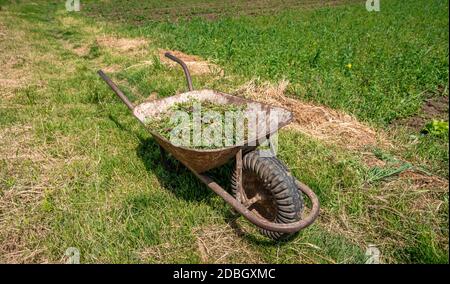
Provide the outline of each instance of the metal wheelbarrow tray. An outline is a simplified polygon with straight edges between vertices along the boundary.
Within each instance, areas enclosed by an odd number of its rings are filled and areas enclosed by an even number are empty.
[[[220,196],[238,212],[252,223],[260,228],[263,234],[274,239],[280,239],[285,238],[312,224],[318,216],[319,210],[319,200],[309,187],[292,177],[288,169],[276,158],[267,158],[259,157],[256,148],[259,142],[273,134],[274,130],[270,129],[252,141],[245,141],[243,145],[204,150],[185,147],[175,145],[155,131],[148,129],[160,147],[162,158],[165,159],[167,151],[190,170],[204,183],[212,190]],[[99,69],[98,73],[127,106],[138,120],[145,125],[146,119],[157,116],[165,111],[175,104],[193,99],[212,102],[219,104],[232,104],[239,105],[251,103],[259,105],[262,111],[275,112],[278,119],[278,129],[290,123],[292,119],[292,113],[285,109],[255,102],[235,96],[211,90],[193,90],[191,77],[185,63],[171,54],[166,52],[165,56],[173,60],[181,65],[186,76],[188,87],[190,91],[170,97],[147,102],[134,106],[118,87]],[[231,179],[233,190],[232,196],[205,173],[209,170],[222,166],[235,157],[236,166]],[[301,192],[305,194],[311,201],[311,208],[306,218],[301,218],[303,203]]]

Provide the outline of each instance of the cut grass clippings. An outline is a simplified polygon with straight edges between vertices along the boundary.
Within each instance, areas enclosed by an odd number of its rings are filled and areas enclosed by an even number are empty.
[[[209,101],[200,101],[191,99],[185,102],[177,103],[170,107],[163,113],[153,118],[151,117],[145,122],[148,128],[158,133],[163,137],[180,145],[189,147],[195,149],[211,149],[222,148],[226,146],[241,145],[247,140],[248,132],[248,124],[245,118],[246,105],[228,104],[220,104]],[[198,141],[196,142],[194,137],[198,137]]]

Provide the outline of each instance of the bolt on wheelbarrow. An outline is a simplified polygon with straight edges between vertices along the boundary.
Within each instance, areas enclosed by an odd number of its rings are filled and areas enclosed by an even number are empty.
[[[179,161],[212,190],[221,197],[236,211],[258,227],[263,235],[276,240],[285,238],[312,224],[319,215],[319,201],[314,192],[306,185],[297,180],[283,163],[274,156],[268,157],[262,155],[256,144],[246,141],[241,145],[231,146],[215,149],[198,149],[175,145],[153,129],[149,129],[149,131],[160,147],[162,157],[164,162],[167,152]],[[175,104],[194,99],[201,102],[205,101],[220,104],[232,104],[243,105],[251,103],[259,105],[262,110],[276,113],[278,121],[277,130],[292,122],[292,113],[285,109],[264,104],[216,91],[210,90],[194,90],[189,70],[184,62],[170,53],[166,53],[165,56],[181,65],[185,74],[189,91],[184,93],[135,105],[130,101],[111,79],[106,76],[102,70],[97,71],[99,75],[111,88],[131,111],[136,118],[144,125],[147,119],[158,116],[166,111]],[[235,158],[235,168],[230,178],[231,182],[232,193],[230,194],[208,175],[207,171],[223,165]],[[308,215],[302,218],[304,206],[303,193],[311,200],[311,206]],[[257,139],[268,138],[274,133],[272,128]]]

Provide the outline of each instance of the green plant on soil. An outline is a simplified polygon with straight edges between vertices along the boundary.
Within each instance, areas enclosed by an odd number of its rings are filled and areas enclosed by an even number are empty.
[[[425,125],[425,127],[422,131],[422,133],[427,134],[428,134],[440,137],[447,137],[448,139],[449,125],[448,121],[438,120],[433,120]]]

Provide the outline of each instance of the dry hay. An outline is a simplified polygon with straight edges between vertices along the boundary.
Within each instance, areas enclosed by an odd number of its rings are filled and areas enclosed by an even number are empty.
[[[106,72],[107,73],[115,73],[121,70],[121,67],[120,66],[116,64],[114,64],[104,67],[102,67],[102,71]]]
[[[260,83],[256,80],[252,80],[240,87],[236,93],[253,100],[285,108],[293,112],[294,116],[294,120],[289,127],[324,141],[336,144],[351,149],[361,149],[368,146],[380,146],[380,144],[388,144],[385,140],[371,128],[358,121],[353,117],[345,113],[323,106],[306,103],[296,99],[285,96],[284,93],[289,83],[285,79],[274,85],[268,82]]]
[[[138,53],[144,51],[148,44],[148,40],[141,38],[123,38],[107,36],[100,36],[96,38],[97,43],[102,47],[114,51],[112,52],[117,52],[121,54],[133,54]]]
[[[417,189],[439,189],[448,191],[449,184],[447,179],[441,178],[437,176],[433,175],[429,175],[425,173],[417,171],[412,170],[408,170],[399,174],[399,178],[401,179],[410,181]]]
[[[80,18],[76,18],[71,16],[64,11],[64,12],[60,11],[62,12],[57,12],[60,25],[66,28],[75,28],[75,29],[83,31],[84,34],[88,35],[92,35],[99,34],[102,30],[100,26],[101,25],[94,25],[96,26],[88,25]]]
[[[16,127],[4,128],[0,130],[0,164],[3,167],[0,172],[0,226],[2,229],[0,232],[0,262],[13,263],[18,263],[38,261],[41,250],[28,247],[26,239],[30,232],[34,232],[42,236],[46,229],[37,223],[30,226],[25,226],[22,222],[30,217],[28,214],[38,207],[45,188],[45,180],[39,181],[33,178],[33,174],[39,171],[45,171],[45,167],[50,164],[44,162],[46,154],[41,151],[33,151],[31,126]],[[9,184],[5,178],[11,179],[15,183]],[[28,165],[23,164],[28,160]]]
[[[250,247],[248,245],[245,241],[229,224],[225,225],[214,225],[205,226],[194,229],[194,235],[196,236],[197,240],[198,251],[201,258],[201,263],[213,263],[217,264],[224,263],[261,263],[263,261],[256,251]]]
[[[362,161],[368,168],[379,167],[381,168],[386,166],[387,162],[380,159],[372,152],[361,152],[361,157]]]
[[[13,32],[9,30],[3,25],[0,22],[0,95],[3,96],[8,93],[25,85],[30,76],[26,71],[26,69],[29,63],[29,50],[23,45],[20,43],[26,42],[24,33],[20,31]]]
[[[424,222],[430,222],[436,228],[436,232],[439,232],[443,222],[448,222],[439,218],[444,210],[448,210],[443,200],[443,195],[448,195],[448,180],[413,170],[408,170],[399,174],[398,178],[383,183],[381,187],[375,190],[369,191],[364,195],[366,200],[366,212],[356,216],[349,214],[343,209],[338,212],[333,212],[325,208],[321,208],[318,224],[331,233],[343,236],[363,249],[367,248],[369,242],[376,245],[384,254],[381,261],[389,263],[396,261],[389,253],[395,248],[408,246],[408,239],[412,236],[407,232],[391,226],[385,214],[391,214],[407,226],[412,227],[418,219]],[[440,233],[435,235],[439,243],[446,245],[448,251],[448,237]],[[403,206],[397,206],[400,202]]]
[[[7,34],[6,33],[6,28],[1,22],[0,25],[0,39],[2,39],[2,40],[6,38]]]
[[[45,52],[35,48],[30,45],[22,44],[30,41],[29,36],[25,31],[6,27],[0,21],[0,98],[7,99],[14,97],[16,91],[34,85],[41,87],[46,84],[45,80],[42,80],[41,75],[34,67],[37,65],[45,66],[44,62],[59,67],[63,65],[57,58],[55,54]]]
[[[194,248],[186,243],[175,244],[171,242],[166,242],[161,244],[145,248],[141,250],[136,252],[139,259],[142,263],[185,263],[189,261],[189,254]]]
[[[180,59],[185,62],[191,74],[197,75],[210,74],[214,74],[223,75],[223,71],[220,67],[201,58],[199,56],[189,55],[177,50],[167,50],[159,49],[159,55],[160,61],[169,66],[174,68],[178,64],[163,55],[167,52],[169,52]]]
[[[42,219],[42,215],[35,213],[40,212],[43,200],[46,194],[63,187],[67,180],[64,168],[73,162],[82,160],[87,164],[85,157],[70,155],[70,159],[55,158],[50,155],[47,146],[37,143],[32,125],[22,125],[0,128],[0,252],[0,262],[9,263],[36,263],[48,262],[45,249],[38,242],[43,239],[49,231],[47,222]],[[61,139],[60,143],[68,146],[67,140]]]

